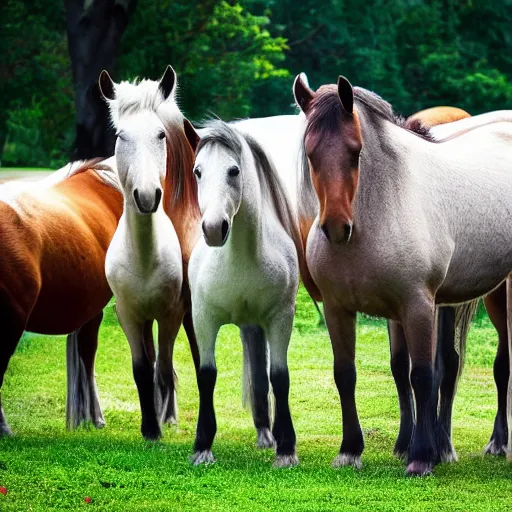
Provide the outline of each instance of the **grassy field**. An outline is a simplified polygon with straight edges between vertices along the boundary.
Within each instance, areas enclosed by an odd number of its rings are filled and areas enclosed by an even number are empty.
[[[97,365],[97,380],[107,425],[104,430],[84,429],[70,433],[65,431],[65,338],[25,335],[8,369],[3,394],[5,412],[17,436],[0,440],[0,485],[8,488],[7,496],[0,494],[0,511],[102,510],[107,511],[264,511],[268,510],[333,511],[503,511],[512,509],[512,467],[503,460],[481,456],[491,431],[495,408],[495,393],[491,370],[497,337],[487,320],[478,322],[471,330],[466,368],[455,405],[454,440],[461,462],[436,467],[435,475],[422,479],[404,477],[404,465],[393,457],[392,450],[398,426],[397,400],[390,371],[386,331],[384,321],[361,320],[358,330],[358,375],[357,400],[366,442],[362,471],[330,467],[340,445],[340,408],[332,374],[332,354],[326,330],[319,328],[313,307],[302,290],[290,352],[291,382],[291,408],[297,434],[300,466],[284,470],[272,469],[273,452],[256,450],[251,415],[241,405],[241,347],[236,328],[224,327],[217,343],[219,377],[215,397],[219,431],[213,447],[218,462],[207,467],[191,467],[187,458],[191,453],[197,417],[198,396],[192,364],[183,332],[177,343],[176,361],[180,379],[179,396],[179,428],[166,428],[162,442],[146,443],[139,434],[139,415],[137,395],[132,377],[128,345],[109,306],[103,326]],[[90,505],[84,502],[86,495],[92,498]]]

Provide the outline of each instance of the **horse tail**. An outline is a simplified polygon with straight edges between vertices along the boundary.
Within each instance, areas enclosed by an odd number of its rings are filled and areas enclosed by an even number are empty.
[[[269,385],[269,362],[268,345],[266,340],[264,331],[260,326],[254,325],[244,326],[240,329],[243,347],[243,385],[242,402],[244,407],[250,406],[255,420],[263,414],[266,418],[270,418],[270,413],[268,405]]]
[[[67,389],[66,412],[66,426],[68,430],[72,430],[78,426],[84,421],[90,420],[90,410],[87,373],[83,362],[79,353],[79,328],[67,336],[66,351],[67,373]]]
[[[478,300],[476,300],[456,306],[455,319],[455,348],[459,355],[460,360],[458,374],[459,379],[461,375],[464,367],[467,342],[467,337],[471,323],[477,308]]]

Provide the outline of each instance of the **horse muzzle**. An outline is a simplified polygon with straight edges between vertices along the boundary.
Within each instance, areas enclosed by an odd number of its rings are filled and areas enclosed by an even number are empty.
[[[153,193],[149,192],[144,192],[134,189],[133,194],[134,200],[137,207],[141,214],[150,214],[156,212],[160,204],[162,196],[162,188],[157,188]]]
[[[345,222],[326,221],[320,224],[320,228],[329,242],[338,245],[343,244],[347,244],[351,240],[353,232],[353,222],[349,220]]]
[[[228,238],[230,229],[230,222],[226,219],[224,219],[219,222],[210,222],[206,220],[203,220],[202,225],[202,229],[204,238],[207,245],[213,247],[222,247],[226,242]]]

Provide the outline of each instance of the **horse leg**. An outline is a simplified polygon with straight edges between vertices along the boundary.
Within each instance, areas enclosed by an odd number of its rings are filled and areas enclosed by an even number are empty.
[[[199,352],[197,340],[193,324],[191,310],[190,305],[185,311],[183,319],[183,325],[188,339],[191,352],[196,372],[196,376],[199,369]]]
[[[512,283],[510,275],[506,281],[507,309],[507,322],[508,340],[509,372],[509,376],[507,394],[507,423],[506,427],[507,437],[506,441],[507,443],[507,460],[512,461]]]
[[[441,307],[438,311],[436,370],[437,375],[434,386],[434,400],[439,388],[439,397],[440,401],[439,412],[438,430],[436,436],[438,444],[437,448],[440,462],[458,461],[457,456],[451,440],[452,436],[452,418],[453,404],[459,376],[460,356],[455,345],[455,326],[456,309],[452,307]]]
[[[241,327],[240,331],[243,345],[244,367],[243,375],[244,389],[244,403],[247,399],[251,406],[253,417],[255,427],[257,431],[257,448],[272,448],[275,444],[270,428],[269,399],[269,378],[267,368],[268,359],[267,344],[264,331],[259,325],[247,325]]]
[[[98,334],[103,315],[102,311],[88,322],[67,337],[67,387],[66,424],[68,429],[72,429],[91,420],[96,428],[102,428],[105,424],[99,401],[95,378],[94,366],[98,343]]]
[[[217,373],[215,358],[215,343],[220,324],[212,323],[210,318],[206,315],[204,311],[198,311],[194,316],[194,326],[198,341],[200,361],[199,370],[197,376],[200,402],[198,420],[194,445],[194,453],[190,459],[191,463],[195,465],[214,462],[215,459],[211,450],[216,431],[216,422],[213,399]]]
[[[507,443],[507,391],[509,376],[508,328],[507,327],[507,284],[505,282],[484,298],[484,302],[488,315],[498,334],[498,344],[496,356],[494,362],[494,376],[497,392],[497,403],[498,407],[494,423],[494,428],[489,442],[485,448],[483,453],[494,455],[505,455]]]
[[[334,377],[340,398],[342,417],[342,441],[339,453],[333,461],[334,467],[350,465],[358,469],[362,468],[361,455],[364,449],[364,440],[358,417],[355,399],[356,373],[355,360],[356,324],[356,314],[324,301],[324,312],[333,350],[334,360]]]
[[[177,377],[173,365],[173,352],[175,341],[177,335],[183,318],[183,314],[177,311],[172,311],[167,317],[158,321],[158,344],[159,348],[158,353],[155,375],[157,400],[161,424],[177,424],[176,387]]]
[[[387,324],[390,343],[391,359],[391,368],[398,394],[400,410],[400,427],[399,432],[394,449],[394,454],[399,458],[406,459],[414,427],[414,401],[410,381],[410,360],[406,342],[405,335],[402,325],[396,321],[389,320]]]
[[[281,309],[279,315],[275,316],[269,324],[266,332],[270,351],[270,379],[275,400],[275,407],[274,422],[272,432],[276,445],[276,455],[273,467],[288,467],[297,465],[299,461],[296,452],[296,435],[294,429],[289,407],[289,392],[290,382],[287,358],[287,353],[292,331],[295,306]]]
[[[16,314],[10,306],[9,300],[4,301],[2,295],[0,295],[0,339],[1,343],[0,360],[0,391],[2,387],[5,373],[9,362],[23,333],[26,324],[21,315]],[[12,435],[12,431],[8,424],[2,407],[1,392],[0,393],[0,437]]]
[[[434,392],[434,357],[436,345],[436,339],[434,335],[435,311],[433,300],[424,296],[408,304],[403,324],[411,361],[411,384],[414,392],[416,407],[416,426],[414,430],[409,451],[407,473],[411,475],[425,475],[432,472],[434,462],[437,460],[437,452],[434,437],[437,421],[437,397]]]
[[[146,346],[145,333],[147,336],[148,326],[151,322],[138,321],[118,300],[116,309],[120,324],[124,331],[128,340],[131,349],[133,373],[138,392],[142,418],[141,425],[141,432],[144,438],[148,440],[158,440],[161,436],[161,432],[157,417],[155,404],[154,379],[154,348],[153,354],[149,353]]]

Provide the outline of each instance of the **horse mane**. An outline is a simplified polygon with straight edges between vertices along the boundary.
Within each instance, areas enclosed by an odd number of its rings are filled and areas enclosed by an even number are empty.
[[[320,87],[311,103],[305,136],[315,131],[317,139],[320,140],[337,132],[344,115],[346,115],[338,95],[337,86],[332,84]],[[385,120],[429,142],[437,142],[428,127],[418,120],[409,120],[395,113],[391,104],[372,91],[359,87],[353,87],[354,99],[357,106],[362,109],[372,117]],[[299,180],[299,214],[306,218],[315,218],[318,212],[318,199],[314,190],[304,143],[304,140],[300,150],[299,160],[301,164]]]
[[[170,188],[172,199],[172,206],[176,208],[186,208],[192,210],[195,214],[200,215],[199,208],[197,185],[192,171],[195,159],[195,154],[187,140],[186,136],[183,129],[173,126],[167,129],[166,145],[167,147],[167,160],[165,184]]]
[[[69,171],[67,175],[64,179],[66,179],[89,170],[93,170],[102,179],[104,183],[121,192],[121,188],[117,177],[116,170],[112,164],[115,164],[113,157],[107,159],[100,157],[91,159],[76,161],[69,164]]]
[[[218,144],[226,149],[239,161],[242,153],[243,141],[247,144],[255,162],[263,197],[267,199],[272,206],[280,223],[291,238],[296,248],[300,266],[304,258],[304,252],[297,219],[293,213],[284,187],[273,163],[259,143],[249,135],[242,132],[222,121],[214,120],[206,123],[205,126],[208,130],[200,140],[197,149],[197,153],[207,145]]]

